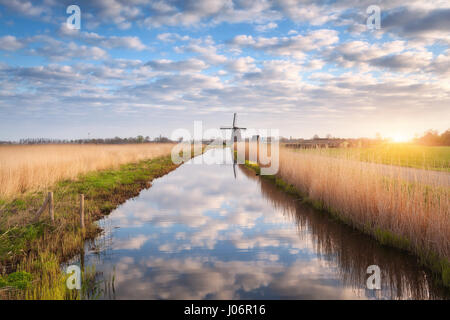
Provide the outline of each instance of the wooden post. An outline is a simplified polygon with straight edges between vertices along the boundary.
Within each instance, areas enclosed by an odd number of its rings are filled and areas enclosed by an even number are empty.
[[[84,231],[85,228],[84,213],[84,194],[81,194],[80,197],[80,223],[81,227]]]
[[[35,222],[36,221],[38,221],[41,215],[44,211],[46,208],[49,202],[49,196],[47,196],[42,206],[38,211],[36,214]]]
[[[52,223],[54,223],[55,218],[54,217],[54,205],[53,192],[49,192],[48,194],[49,204],[49,214],[51,218]]]

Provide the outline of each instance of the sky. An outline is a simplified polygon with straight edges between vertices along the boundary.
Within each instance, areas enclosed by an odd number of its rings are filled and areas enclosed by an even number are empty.
[[[384,137],[412,137],[429,129],[444,131],[450,127],[450,1],[346,0],[341,1],[279,0],[140,0],[56,1],[0,0],[0,140],[14,140],[39,137],[64,139],[171,135],[177,129],[193,130],[195,121],[202,121],[205,129],[231,125],[234,111],[238,113],[238,125],[258,129],[278,129],[281,136],[310,138],[314,135],[344,137],[374,137],[378,132]],[[66,23],[71,14],[66,11],[69,4],[80,7],[80,29],[74,29]],[[365,11],[373,4],[380,8],[380,29],[369,29],[366,22],[374,13]]]

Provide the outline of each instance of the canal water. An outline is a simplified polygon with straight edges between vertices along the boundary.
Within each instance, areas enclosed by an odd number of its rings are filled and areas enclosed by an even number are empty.
[[[84,255],[80,258],[85,268],[95,269],[97,283],[94,297],[102,299],[437,299],[448,298],[448,293],[435,285],[429,274],[417,262],[415,258],[397,250],[383,247],[367,237],[302,204],[297,199],[282,192],[272,184],[241,165],[234,165],[230,149],[216,149],[186,163],[164,177],[154,180],[151,188],[142,191],[138,197],[129,200],[99,222],[105,232],[96,239],[86,243]],[[375,264],[381,269],[381,290],[369,290],[366,285],[367,267]],[[225,159],[223,164],[198,164],[203,157]]]

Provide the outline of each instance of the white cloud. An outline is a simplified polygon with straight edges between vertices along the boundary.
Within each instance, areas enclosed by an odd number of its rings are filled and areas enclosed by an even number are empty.
[[[124,239],[115,239],[113,243],[113,249],[116,250],[137,250],[141,248],[150,238],[150,236],[148,235],[137,235],[139,236],[134,236],[130,238]]]
[[[308,3],[307,1],[300,3],[295,0],[278,0],[277,2],[281,9],[284,14],[295,22],[302,23],[308,23],[315,26],[324,24],[332,20],[337,19],[337,12],[333,10],[333,7],[329,6],[320,6],[313,3]]]
[[[140,51],[148,48],[141,42],[141,41],[138,37],[134,36],[127,36],[123,37],[115,36],[110,36],[106,37],[93,32],[81,32],[75,29],[69,29],[65,23],[63,23],[58,31],[60,35],[69,39],[74,39],[82,41],[87,44],[93,45],[108,49],[117,48],[126,48]]]
[[[190,40],[190,37],[185,35],[186,36],[182,36],[176,33],[161,33],[163,34],[159,34],[157,37],[160,41],[167,42],[173,42],[178,40],[181,41],[186,41]]]
[[[203,39],[191,39],[187,45],[179,46],[174,49],[179,53],[189,52],[198,53],[200,58],[209,63],[214,65],[217,64],[221,64],[225,63],[228,59],[225,55],[218,53],[218,48],[214,42],[210,37]]]
[[[248,57],[243,57],[230,61],[227,65],[228,70],[232,71],[233,72],[242,73],[255,72],[260,71],[256,66],[254,62],[256,61],[251,57],[247,56]]]
[[[20,49],[24,47],[26,45],[21,41],[19,40],[14,36],[7,35],[7,36],[0,37],[0,50],[13,51],[19,50]]]
[[[260,32],[264,32],[275,29],[279,26],[276,23],[272,22],[271,22],[263,25],[257,25],[255,28],[256,31]]]
[[[239,35],[232,39],[231,44],[238,47],[246,47],[267,52],[273,54],[285,56],[291,56],[298,59],[302,59],[305,57],[306,53],[315,50],[323,50],[328,49],[339,42],[338,32],[336,30],[324,29],[318,29],[310,32],[304,35],[296,35],[289,37],[274,37],[270,38],[260,37],[254,38],[250,35]]]

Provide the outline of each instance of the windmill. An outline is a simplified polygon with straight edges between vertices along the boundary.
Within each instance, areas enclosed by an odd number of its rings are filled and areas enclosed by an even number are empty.
[[[238,114],[234,113],[233,121],[233,125],[230,127],[222,127],[219,129],[224,130],[231,130],[231,141],[233,141],[233,143],[241,140],[241,135],[240,131],[242,130],[246,130],[246,128],[241,128],[236,126],[236,119],[237,115]]]
[[[237,115],[235,112],[233,118],[233,123],[231,127],[222,127],[219,129],[224,130],[231,130],[231,138],[232,144],[241,140],[241,130],[246,130],[246,128],[237,127],[236,124],[236,119]],[[230,151],[232,152],[233,164],[233,169],[235,180],[236,178],[236,167],[237,161],[234,155],[234,151]]]

